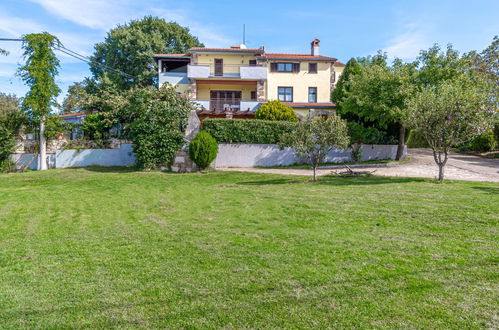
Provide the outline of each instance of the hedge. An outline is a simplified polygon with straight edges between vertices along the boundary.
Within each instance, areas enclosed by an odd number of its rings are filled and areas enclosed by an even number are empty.
[[[203,122],[203,128],[219,143],[237,143],[260,144],[277,144],[284,133],[292,132],[296,126],[296,122],[262,120],[232,119],[205,119]]]

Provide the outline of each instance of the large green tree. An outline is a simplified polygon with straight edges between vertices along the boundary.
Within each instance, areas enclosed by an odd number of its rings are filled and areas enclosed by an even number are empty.
[[[405,108],[405,100],[408,95],[405,86],[410,79],[414,70],[413,66],[405,64],[397,60],[390,66],[386,64],[386,55],[379,53],[378,55],[362,60],[363,65],[353,71],[355,74],[350,73],[348,79],[338,92],[333,92],[333,96],[339,100],[339,113],[347,116],[352,114],[365,122],[375,122],[378,127],[385,129],[391,124],[396,123],[399,128],[398,146],[396,159],[401,159],[403,155],[405,136],[405,128],[401,121]]]
[[[23,106],[31,120],[39,125],[39,131],[40,161],[39,170],[47,170],[46,151],[45,128],[47,118],[53,106],[57,106],[56,97],[61,92],[54,79],[58,75],[59,61],[54,53],[54,48],[60,46],[59,40],[54,36],[46,32],[43,33],[23,35],[23,54],[26,61],[18,70],[18,74],[21,78],[30,88],[23,100]]]
[[[467,71],[461,74],[445,80],[440,83],[428,85],[415,89],[408,101],[405,124],[419,132],[424,138],[432,150],[435,161],[439,169],[438,180],[444,180],[444,169],[447,162],[450,148],[463,143],[485,132],[491,128],[492,118],[498,106],[490,96],[492,85],[482,77]]]
[[[118,89],[123,90],[133,87],[150,86],[157,84],[157,67],[151,56],[156,53],[183,53],[192,47],[203,46],[195,36],[191,35],[190,30],[174,22],[169,22],[157,17],[147,16],[139,20],[133,20],[124,25],[120,25],[108,32],[104,41],[95,45],[95,51],[91,58],[92,60],[90,67],[94,79],[99,80],[105,72]]]
[[[340,76],[337,84],[332,93],[331,97],[332,101],[336,103],[337,111],[341,114],[346,114],[347,110],[343,111],[343,103],[349,90],[349,84],[353,76],[358,75],[361,71],[361,67],[355,58],[351,58],[347,63],[342,74]]]

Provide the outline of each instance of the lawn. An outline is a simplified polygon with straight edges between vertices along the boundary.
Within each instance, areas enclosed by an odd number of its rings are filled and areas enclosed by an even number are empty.
[[[0,175],[0,328],[94,328],[127,327],[166,328],[191,327],[311,328],[338,327],[454,328],[499,327],[498,277],[499,184],[451,181],[440,185],[431,180],[378,177],[341,178],[321,177],[316,185],[308,182],[309,178],[245,173],[173,174],[112,169],[89,168]]]

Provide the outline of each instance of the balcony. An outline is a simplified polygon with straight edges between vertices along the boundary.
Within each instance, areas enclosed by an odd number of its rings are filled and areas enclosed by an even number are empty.
[[[189,65],[187,73],[188,78],[200,79],[215,78],[235,79],[254,80],[267,80],[267,66],[255,66],[232,64],[224,64],[221,71],[218,67],[215,72],[215,66],[212,64],[206,65]]]
[[[210,77],[210,66],[208,65],[188,65],[187,72],[187,77],[189,78],[193,78],[197,79],[201,78],[201,79]]]
[[[191,100],[191,102],[197,105],[201,108],[212,111],[255,111],[260,106],[260,102],[252,100],[228,99],[212,99],[210,100]]]
[[[167,82],[175,86],[179,84],[186,84],[188,83],[187,74],[186,72],[161,72],[159,75],[159,86],[163,85],[162,84]]]

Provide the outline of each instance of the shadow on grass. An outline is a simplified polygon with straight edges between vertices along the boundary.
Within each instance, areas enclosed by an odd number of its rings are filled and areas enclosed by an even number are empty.
[[[116,166],[108,166],[110,167],[102,166],[89,166],[87,167],[81,167],[81,170],[82,169],[93,172],[108,173],[124,173],[137,172],[141,172],[138,168],[130,166],[122,166],[124,167]]]
[[[291,179],[284,178],[280,179],[268,179],[252,181],[237,182],[236,184],[243,185],[272,185],[289,184],[304,183],[304,181],[303,180]]]
[[[495,194],[499,195],[499,187],[493,187],[479,186],[475,186],[471,188],[478,190],[491,194]]]
[[[419,182],[423,182],[428,181],[428,179],[420,178],[387,177],[379,176],[369,176],[347,177],[329,175],[319,177],[316,183],[306,180],[285,178],[275,179],[276,178],[251,181],[238,182],[237,184],[244,185],[272,185],[304,183],[323,185],[333,185],[337,186],[348,185],[365,185],[388,184],[400,183]]]

